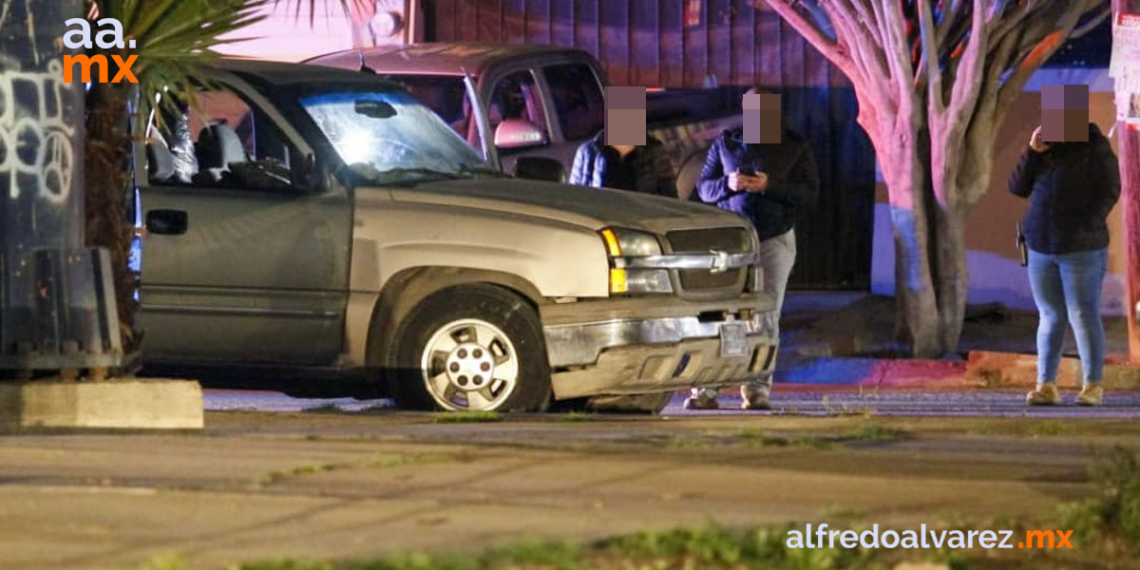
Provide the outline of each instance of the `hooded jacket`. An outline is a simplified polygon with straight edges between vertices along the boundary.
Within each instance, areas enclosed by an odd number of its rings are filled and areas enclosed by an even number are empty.
[[[1106,219],[1120,197],[1120,181],[1117,159],[1108,141],[1096,124],[1089,124],[1089,142],[1054,143],[1044,154],[1027,148],[1009,181],[1010,192],[1031,202],[1023,221],[1022,229],[1029,247],[1035,251],[1048,254],[1066,254],[1107,248],[1109,243],[1109,232]]]
[[[618,189],[676,198],[677,194],[675,174],[662,142],[647,134],[646,145],[636,148],[626,160],[632,161],[634,187]],[[617,150],[605,144],[604,130],[592,140],[581,145],[576,154],[568,182],[577,185],[614,188],[613,179],[610,172],[611,166],[623,160]]]
[[[820,181],[815,158],[806,140],[785,130],[780,144],[746,144],[743,140],[743,128],[728,129],[718,137],[708,152],[705,164],[697,185],[697,191],[702,201],[745,216],[753,222],[761,240],[766,240],[783,234],[793,229],[798,209],[813,207],[818,198]],[[763,193],[735,192],[728,187],[728,175],[739,170],[742,166],[768,174],[770,187]]]

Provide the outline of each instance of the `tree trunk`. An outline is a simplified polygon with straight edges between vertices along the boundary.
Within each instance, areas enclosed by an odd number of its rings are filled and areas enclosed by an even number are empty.
[[[940,352],[943,356],[957,353],[965,317],[968,288],[967,257],[964,229],[966,212],[964,208],[953,205],[945,207],[938,203],[934,209],[934,262],[936,275],[935,288],[937,300]]]
[[[127,207],[131,185],[131,142],[126,129],[129,92],[121,86],[95,83],[88,95],[86,125],[86,183],[85,200],[86,238],[88,246],[106,248],[110,253],[123,349],[129,359],[138,352],[141,336],[136,332],[135,319],[138,302],[134,299],[139,275],[129,269],[130,250],[134,234],[133,221],[129,219]],[[132,373],[134,364],[128,360],[125,364],[125,373]]]
[[[938,310],[931,272],[929,245],[930,225],[928,221],[927,200],[924,192],[915,190],[925,187],[929,170],[928,162],[923,160],[919,151],[917,128],[908,132],[887,134],[894,141],[888,149],[885,144],[876,144],[881,166],[888,188],[895,252],[896,301],[902,328],[906,333],[912,356],[919,357],[941,356],[941,343],[937,315]]]

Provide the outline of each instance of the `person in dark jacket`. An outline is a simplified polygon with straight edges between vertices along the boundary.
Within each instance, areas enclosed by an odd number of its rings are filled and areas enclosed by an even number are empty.
[[[1076,401],[1082,405],[1099,405],[1103,398],[1102,379],[1105,351],[1104,332],[1100,311],[1101,288],[1106,272],[1109,235],[1106,219],[1120,197],[1120,182],[1117,160],[1107,139],[1095,124],[1090,124],[1088,142],[1061,142],[1047,145],[1042,139],[1042,128],[1038,126],[1009,183],[1009,189],[1014,195],[1029,199],[1029,209],[1023,221],[1023,231],[1029,250],[1029,275],[1035,302],[1039,310],[1038,347],[1038,386],[1026,396],[1028,405],[1052,405],[1061,402],[1056,383],[1066,325],[1071,323],[1078,346],[1083,371],[1083,387]]]
[[[648,135],[644,146],[624,145],[606,145],[603,130],[592,140],[581,145],[576,154],[569,179],[570,184],[618,189],[675,198],[677,194],[675,174],[662,142]]]
[[[696,189],[702,202],[743,215],[753,222],[759,237],[764,290],[776,296],[776,308],[770,330],[778,331],[779,314],[783,305],[787,283],[793,268],[796,256],[795,219],[801,209],[812,207],[817,202],[820,182],[814,154],[805,139],[785,129],[778,143],[752,144],[744,142],[744,127],[726,130],[714,143],[710,149]],[[768,376],[741,387],[744,409],[769,409],[772,377]],[[718,407],[715,390],[695,390],[685,404],[687,409],[714,409]],[[763,93],[762,89],[754,88],[748,94]]]

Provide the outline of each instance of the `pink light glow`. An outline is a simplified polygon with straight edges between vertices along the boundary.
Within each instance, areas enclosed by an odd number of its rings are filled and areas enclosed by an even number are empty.
[[[299,18],[291,2],[282,2],[279,6],[271,2],[263,10],[267,19],[224,38],[251,38],[246,41],[220,46],[217,51],[228,56],[279,61],[297,62],[308,58],[354,47],[354,34],[352,21],[340,6],[339,2],[333,1],[326,4],[317,1],[315,17],[311,26],[308,12],[303,10]]]

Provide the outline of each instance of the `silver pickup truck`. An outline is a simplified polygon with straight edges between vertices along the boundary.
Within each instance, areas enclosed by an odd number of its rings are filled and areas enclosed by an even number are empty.
[[[519,160],[537,157],[555,160],[568,173],[578,147],[603,129],[605,75],[595,57],[580,49],[556,46],[460,43],[428,43],[345,51],[312,58],[305,63],[356,70],[364,69],[397,83],[444,118],[460,136],[492,163],[500,161],[507,172],[544,174],[555,179],[559,172],[543,162]],[[666,91],[653,90],[648,94],[647,123],[649,133],[663,142],[678,176],[678,195],[687,200],[694,188],[711,141],[725,129],[741,125],[739,90],[714,90]]]
[[[284,364],[296,369],[361,371],[405,408],[455,410],[543,410],[554,400],[586,400],[659,411],[675,388],[729,385],[772,370],[777,348],[771,320],[773,299],[761,293],[755,233],[744,219],[708,207],[671,200],[508,177],[478,155],[444,121],[398,86],[365,74],[315,66],[245,61],[218,62],[187,120],[151,123],[139,181],[146,233],[142,250],[141,317],[145,361],[233,365]]]

